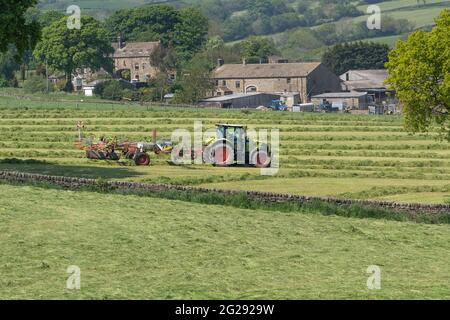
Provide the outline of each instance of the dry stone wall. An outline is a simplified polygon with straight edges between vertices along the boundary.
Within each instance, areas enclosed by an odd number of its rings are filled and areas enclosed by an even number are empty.
[[[173,191],[207,193],[214,192],[225,196],[230,195],[246,194],[251,199],[266,202],[283,202],[306,203],[316,201],[321,201],[344,206],[353,205],[368,206],[407,212],[414,215],[418,213],[435,214],[450,214],[450,205],[438,205],[416,204],[400,203],[380,201],[327,198],[301,196],[297,195],[272,193],[249,191],[224,190],[200,188],[188,186],[180,186],[164,184],[156,184],[120,181],[107,181],[101,186],[98,180],[82,178],[59,176],[52,176],[20,172],[12,171],[0,171],[0,180],[8,182],[28,184],[33,183],[44,183],[57,186],[68,189],[75,190],[86,187],[105,187],[108,189],[113,189],[131,192],[134,190],[152,192]]]

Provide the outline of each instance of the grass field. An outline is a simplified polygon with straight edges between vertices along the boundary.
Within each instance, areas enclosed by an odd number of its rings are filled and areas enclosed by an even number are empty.
[[[403,222],[358,219],[303,213],[285,213],[260,210],[256,211],[149,198],[0,185],[0,240],[2,247],[0,258],[0,299],[36,298],[43,299],[299,299],[407,299],[450,299],[450,267],[447,260],[450,247],[449,225],[431,225]],[[66,290],[67,268],[70,264],[81,268],[81,290]],[[381,269],[381,290],[368,290],[366,284],[368,276],[366,272],[369,265],[378,265]]]
[[[390,199],[428,203],[447,203],[450,199],[450,144],[435,140],[436,133],[411,135],[402,130],[403,118],[396,116],[365,116],[329,114],[262,113],[254,111],[181,109],[172,108],[125,106],[80,102],[77,109],[75,102],[17,100],[10,97],[0,97],[0,169],[21,170],[40,173],[150,182],[158,182],[238,189],[247,189],[319,196],[371,199]],[[274,177],[262,177],[259,170],[252,168],[215,168],[211,166],[174,166],[169,164],[167,156],[152,156],[153,165],[149,167],[135,167],[128,162],[118,163],[97,162],[84,158],[84,152],[75,149],[73,143],[77,136],[75,123],[81,119],[87,124],[87,133],[98,136],[105,134],[131,139],[151,139],[152,129],[157,129],[160,137],[170,137],[173,130],[179,128],[192,129],[195,120],[202,120],[205,128],[211,128],[218,122],[241,123],[253,128],[276,128],[280,130],[281,141],[280,172]]]

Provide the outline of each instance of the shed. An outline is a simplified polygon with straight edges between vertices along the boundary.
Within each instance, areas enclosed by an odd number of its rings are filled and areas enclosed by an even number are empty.
[[[346,109],[348,108],[354,110],[367,110],[368,105],[371,101],[368,96],[367,92],[337,92],[333,93],[327,93],[313,96],[311,100],[315,105],[319,105],[323,102],[327,101],[331,103],[340,109]]]
[[[238,94],[234,94],[209,98],[201,100],[199,103],[200,106],[216,107],[221,108],[256,108],[262,106],[269,107],[274,99],[275,100],[280,99],[280,95],[273,94],[252,92],[253,93]]]

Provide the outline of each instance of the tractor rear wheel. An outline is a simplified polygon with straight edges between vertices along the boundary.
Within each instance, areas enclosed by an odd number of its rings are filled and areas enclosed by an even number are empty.
[[[134,159],[136,165],[139,166],[146,166],[150,165],[150,157],[148,154],[144,153],[137,153]]]
[[[216,166],[225,167],[230,165],[233,164],[234,160],[234,152],[232,147],[227,143],[220,143],[222,144],[217,144],[214,148],[214,165]]]

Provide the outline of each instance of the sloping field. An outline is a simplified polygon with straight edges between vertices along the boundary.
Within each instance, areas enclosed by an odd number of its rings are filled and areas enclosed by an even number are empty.
[[[450,299],[450,273],[449,258],[450,246],[449,225],[431,225],[402,222],[346,218],[303,213],[289,213],[248,210],[150,198],[0,185],[0,241],[2,248],[0,259],[0,299],[279,299],[407,299]],[[73,265],[79,267],[81,272],[81,290],[66,290],[67,268]],[[381,267],[381,290],[368,290],[366,284],[369,276],[366,272],[370,264]]]
[[[262,113],[256,111],[180,109],[172,108],[153,108],[80,103],[78,109],[74,108],[75,103],[21,101],[22,108],[3,108],[0,112],[0,169],[22,170],[46,174],[82,176],[86,177],[197,185],[226,188],[251,189],[320,196],[333,196],[350,198],[391,199],[420,202],[444,203],[450,200],[450,143],[435,141],[436,132],[429,135],[409,135],[402,130],[402,118],[394,116],[364,116],[329,114]],[[246,124],[251,128],[279,129],[281,138],[280,171],[275,177],[263,177],[257,168],[215,168],[211,166],[187,166],[179,167],[168,164],[168,156],[152,156],[153,165],[149,167],[134,167],[128,161],[121,164],[91,161],[84,158],[84,152],[75,149],[73,143],[77,136],[76,125],[77,120],[83,120],[87,126],[87,133],[98,137],[103,134],[138,140],[151,140],[152,129],[157,129],[160,137],[170,138],[172,130],[180,128],[192,130],[195,120],[203,120],[204,129],[214,127],[214,123],[223,122]],[[8,98],[0,98],[0,106],[17,105],[18,101]],[[27,162],[18,160],[34,159]]]

